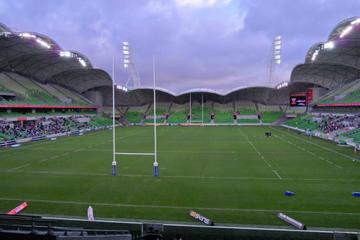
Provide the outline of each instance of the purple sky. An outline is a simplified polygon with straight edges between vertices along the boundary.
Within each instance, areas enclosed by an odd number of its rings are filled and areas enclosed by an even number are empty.
[[[125,84],[127,76],[121,65],[121,43],[128,40],[132,46],[134,60],[144,86],[149,86],[152,80],[151,63],[152,55],[155,54],[157,61],[157,85],[177,92],[192,88],[203,87],[223,91],[241,86],[268,85],[266,73],[272,38],[280,34],[283,39],[283,47],[282,64],[277,67],[273,78],[275,83],[289,80],[291,71],[295,65],[303,62],[307,50],[313,43],[326,40],[330,32],[337,23],[343,19],[359,15],[360,7],[360,0],[57,0],[0,0],[0,21],[15,31],[32,31],[46,34],[60,44],[63,49],[79,51],[89,57],[95,67],[104,69],[111,75],[112,55],[116,56],[116,79],[119,84]]]

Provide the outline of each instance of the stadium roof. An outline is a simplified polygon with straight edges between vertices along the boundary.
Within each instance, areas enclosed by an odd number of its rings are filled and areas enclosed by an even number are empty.
[[[184,95],[195,94],[197,93],[202,94],[211,94],[219,96],[226,96],[238,91],[255,88],[260,88],[275,89],[270,87],[264,86],[259,86],[253,85],[255,86],[242,86],[234,88],[228,91],[220,91],[208,88],[195,88],[182,91],[183,92],[176,93],[170,90],[164,88],[158,87],[156,87],[156,91],[159,92],[163,92],[170,95],[174,97],[179,97]],[[153,87],[151,86],[140,86],[142,87],[134,88],[130,89],[129,92],[138,91],[136,92],[145,91],[143,92],[149,91],[153,91]]]
[[[331,89],[335,88],[359,78],[360,74],[360,17],[352,17],[341,22],[334,28],[326,42],[319,42],[315,44],[309,49],[305,58],[305,64],[300,64],[293,69],[291,76],[291,82],[301,82],[312,83],[327,88]]]
[[[292,83],[312,83],[329,89],[333,89],[342,85],[350,82],[359,78],[360,76],[360,71],[354,68],[347,66],[339,64],[329,63],[317,64],[303,64],[296,66],[292,72],[291,79]]]
[[[192,101],[199,102],[203,99],[205,101],[210,101],[222,103],[237,101],[251,101],[266,104],[285,104],[288,102],[289,88],[287,85],[280,89],[258,86],[244,87],[239,87],[227,92],[222,92],[211,89],[203,88],[196,88],[181,92],[177,94],[166,89],[160,88],[156,88],[157,100],[159,102],[173,102],[182,104],[188,102],[189,102],[190,94],[192,95]],[[116,101],[120,105],[141,105],[148,104],[153,102],[153,87],[142,87],[130,90],[126,93],[123,91],[119,91],[117,95],[117,99],[122,98],[122,101]],[[110,99],[107,99],[107,105],[110,105]]]
[[[81,53],[73,51],[64,51],[56,42],[46,35],[32,32],[13,32],[5,25],[0,23],[0,71],[15,72],[44,83],[50,82],[59,84],[77,91],[82,92],[92,88],[111,85],[111,78],[105,71],[98,69],[93,69],[92,65],[89,59]]]

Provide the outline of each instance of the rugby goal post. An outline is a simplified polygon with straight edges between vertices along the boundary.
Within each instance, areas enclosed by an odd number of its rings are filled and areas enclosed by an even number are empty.
[[[116,158],[117,155],[134,156],[154,156],[153,171],[153,175],[158,178],[159,174],[159,164],[157,158],[157,124],[156,119],[157,121],[156,108],[156,72],[155,57],[154,55],[152,60],[153,74],[153,112],[154,116],[153,119],[153,123],[154,141],[153,152],[116,152],[116,131],[115,106],[115,69],[114,71],[115,65],[115,60],[113,56],[113,66],[112,73],[113,77],[112,84],[112,115],[113,113],[112,124],[113,122],[112,131],[113,154],[112,163],[112,175],[116,177],[117,171],[117,167],[118,169]]]

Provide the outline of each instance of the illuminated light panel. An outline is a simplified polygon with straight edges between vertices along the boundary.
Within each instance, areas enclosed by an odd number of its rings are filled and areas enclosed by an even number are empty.
[[[20,33],[19,36],[25,38],[30,38],[35,39],[36,37],[36,36],[30,33]]]
[[[279,89],[289,86],[287,85],[290,83],[287,82],[283,82],[279,84],[274,88]]]
[[[124,68],[128,68],[130,66],[128,64],[124,64],[123,66]]]
[[[335,47],[335,43],[332,41],[328,41],[330,42],[327,42],[323,45],[324,49],[333,49]]]
[[[124,46],[128,46],[129,44],[129,42],[125,41],[123,43]]]
[[[79,57],[77,58],[80,64],[84,67],[88,66],[87,65],[85,60]]]
[[[116,87],[117,89],[122,90],[126,92],[128,91],[128,88],[124,87],[126,86],[116,85]]]
[[[360,18],[357,19],[351,22],[351,25],[355,25],[360,23]]]
[[[350,25],[351,26],[347,26],[342,32],[340,36],[340,38],[342,38],[348,34],[352,31],[353,27]]]
[[[51,47],[48,43],[43,40],[39,38],[36,38],[36,42],[40,44],[42,46],[46,48],[50,49]]]
[[[314,61],[315,61],[317,56],[319,52],[319,50],[315,50],[312,56],[311,60]]]
[[[73,54],[71,52],[67,51],[60,51],[59,54],[60,57],[73,57]]]

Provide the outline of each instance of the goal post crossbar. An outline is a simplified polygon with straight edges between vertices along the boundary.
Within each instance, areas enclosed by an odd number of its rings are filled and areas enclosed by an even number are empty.
[[[128,155],[143,156],[155,156],[155,153],[144,153],[128,152],[115,152],[115,155]]]

